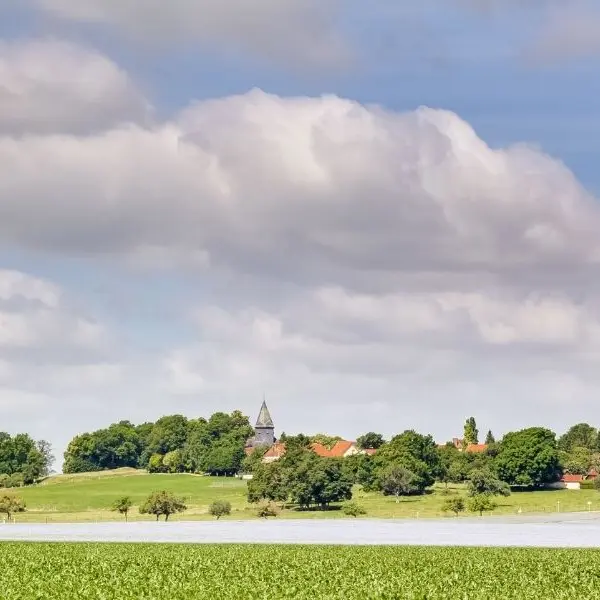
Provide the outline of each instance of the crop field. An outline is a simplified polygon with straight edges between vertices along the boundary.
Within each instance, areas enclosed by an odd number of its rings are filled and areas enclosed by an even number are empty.
[[[20,522],[86,522],[120,520],[121,516],[109,510],[116,498],[129,495],[135,505],[130,514],[130,520],[152,520],[138,514],[137,507],[153,490],[166,489],[184,498],[189,508],[185,513],[174,517],[178,520],[210,519],[207,508],[214,500],[225,500],[231,503],[233,511],[229,519],[244,519],[255,518],[255,509],[246,502],[247,482],[236,478],[198,476],[187,474],[149,474],[144,471],[130,469],[94,473],[54,476],[37,485],[14,490],[27,503],[27,512],[17,516]],[[494,514],[574,512],[600,511],[600,494],[593,490],[557,490],[513,493],[510,497],[497,499],[499,505]],[[355,489],[355,499],[367,510],[367,518],[420,518],[444,516],[440,508],[448,495],[465,495],[464,487],[451,485],[447,490],[439,486],[429,495],[402,498],[398,503],[391,497],[385,497],[378,493],[365,493],[359,489]],[[344,514],[335,510],[325,512],[319,511],[301,512],[285,509],[278,518],[341,518]]]
[[[109,600],[282,599],[453,599],[485,600],[496,599],[600,599],[600,550],[574,550],[372,547],[215,545],[205,546],[165,545],[0,543],[0,600]]]

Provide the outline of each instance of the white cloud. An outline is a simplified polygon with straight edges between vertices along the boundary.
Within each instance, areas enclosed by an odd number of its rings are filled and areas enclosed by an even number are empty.
[[[244,0],[179,0],[175,3],[165,4],[164,0],[121,0],[117,2],[106,2],[102,0],[33,0],[35,4],[55,17],[81,23],[102,24],[112,26],[128,37],[153,43],[195,41],[212,46],[231,48],[245,52],[250,51],[274,61],[289,61],[321,65],[336,64],[347,59],[348,51],[336,27],[336,18],[341,7],[339,0],[255,0],[250,4]]]
[[[280,98],[256,90],[245,95],[200,103],[184,113],[178,121],[151,129],[129,126],[94,136],[30,136],[24,139],[0,138],[0,199],[3,215],[0,232],[5,240],[25,246],[68,252],[96,252],[142,256],[179,257],[188,263],[226,267],[247,272],[282,274],[294,269],[295,277],[317,282],[333,277],[351,279],[351,273],[392,275],[417,271],[483,270],[504,276],[527,268],[563,269],[565,264],[598,265],[600,244],[596,234],[600,219],[596,202],[561,163],[525,146],[492,151],[465,122],[452,113],[427,109],[401,114],[368,107],[332,96],[317,98]]]
[[[148,117],[148,106],[126,73],[101,54],[66,42],[49,39],[11,42],[0,41],[0,134],[46,133],[85,133],[122,122],[143,121]]]
[[[467,413],[481,415],[496,429],[541,422],[555,426],[578,418],[594,405],[600,355],[598,201],[581,186],[565,166],[531,147],[490,148],[457,114],[425,108],[403,114],[330,96],[283,98],[256,90],[243,95],[198,103],[165,123],[117,125],[109,118],[102,131],[76,133],[68,121],[47,132],[0,136],[0,237],[8,247],[42,252],[53,261],[78,256],[89,270],[78,285],[87,292],[98,265],[114,273],[112,293],[137,288],[122,339],[114,343],[112,329],[75,309],[59,285],[14,272],[0,273],[0,401],[6,402],[15,388],[67,415],[53,425],[62,437],[121,418],[143,421],[177,410],[193,415],[239,407],[252,412],[263,391],[271,397],[284,429],[330,428],[353,436],[365,429],[381,429],[388,434],[413,426],[450,436]],[[165,297],[172,300],[165,318],[147,317],[146,305]],[[14,427],[28,423],[26,411],[14,406]],[[578,411],[559,406],[557,390],[563,390]],[[551,388],[553,413],[544,414],[545,396]],[[182,322],[181,313],[190,306],[197,307],[189,322]],[[178,278],[177,266],[186,270],[188,278]]]

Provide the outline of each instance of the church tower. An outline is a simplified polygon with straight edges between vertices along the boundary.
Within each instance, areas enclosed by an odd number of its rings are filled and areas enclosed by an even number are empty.
[[[272,446],[275,442],[274,425],[265,401],[263,400],[255,426],[255,434],[253,442],[253,446]]]

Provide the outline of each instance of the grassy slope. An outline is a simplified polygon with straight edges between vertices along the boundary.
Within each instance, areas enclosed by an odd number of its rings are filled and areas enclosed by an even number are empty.
[[[117,471],[74,475],[60,475],[49,479],[37,486],[23,488],[17,492],[27,502],[28,512],[17,517],[21,521],[87,521],[117,519],[121,517],[109,511],[112,502],[121,496],[130,496],[137,506],[152,490],[167,489],[186,499],[189,509],[184,515],[176,518],[193,519],[209,518],[207,514],[208,505],[214,500],[223,499],[231,502],[233,510],[232,518],[252,518],[255,511],[246,503],[246,482],[233,478],[205,477],[186,474],[177,475],[149,474],[142,471],[125,469]],[[496,514],[515,514],[520,507],[523,513],[542,512],[555,512],[559,501],[561,512],[588,510],[587,502],[592,501],[591,510],[600,510],[600,494],[591,490],[560,490],[516,493],[507,498],[499,498]],[[366,494],[357,489],[355,499],[366,508],[368,517],[392,518],[397,517],[433,517],[442,515],[441,506],[445,498],[439,487],[434,493],[419,497],[404,498],[397,504],[394,498],[384,497],[379,494]],[[285,511],[281,516],[298,518],[343,517],[339,511],[302,513],[295,511]],[[456,494],[465,492],[459,486],[452,486],[449,491]],[[140,517],[134,507],[130,518],[138,519],[147,517]]]

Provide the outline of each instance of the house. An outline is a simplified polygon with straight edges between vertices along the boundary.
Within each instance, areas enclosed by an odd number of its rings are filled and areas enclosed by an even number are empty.
[[[587,475],[566,473],[563,474],[559,481],[548,485],[549,488],[554,489],[560,489],[581,490],[581,482],[586,481],[593,480],[599,475],[595,470],[591,470]]]
[[[356,442],[345,440],[339,440],[330,448],[318,443],[311,444],[310,449],[319,456],[325,458],[343,458],[358,454],[371,455],[375,454],[376,450],[372,449],[361,449],[357,447]],[[285,453],[285,444],[277,442],[265,452],[262,461],[264,463],[271,463],[283,457]]]

